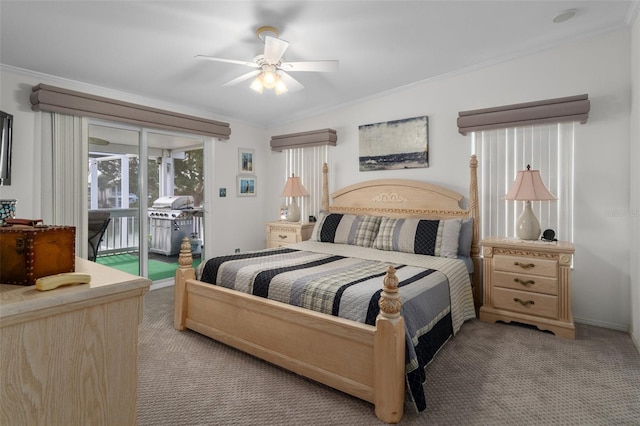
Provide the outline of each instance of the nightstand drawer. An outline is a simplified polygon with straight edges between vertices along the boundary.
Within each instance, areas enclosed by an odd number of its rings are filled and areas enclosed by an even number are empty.
[[[267,248],[280,247],[286,245],[308,240],[311,236],[315,223],[303,223],[280,221],[275,222],[268,222],[266,227],[267,239]]]
[[[529,314],[534,316],[558,319],[558,298],[553,296],[523,291],[519,291],[497,287],[493,289],[493,306],[498,309],[502,309],[511,311]]]
[[[556,260],[542,259],[530,257],[525,257],[501,255],[494,255],[494,270],[499,271],[530,274],[551,277],[557,277],[558,264]]]
[[[493,285],[496,287],[510,288],[510,289],[555,295],[558,295],[558,282],[556,278],[552,278],[532,275],[502,272],[495,271],[494,274],[494,280]]]
[[[291,244],[296,242],[297,235],[296,237],[296,232],[288,232],[280,230],[272,230],[270,237],[271,243],[275,245]]]

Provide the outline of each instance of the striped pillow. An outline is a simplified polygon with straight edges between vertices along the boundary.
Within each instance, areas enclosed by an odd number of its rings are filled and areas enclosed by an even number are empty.
[[[382,217],[377,237],[374,242],[373,247],[380,250],[395,251],[428,255],[451,258],[457,258],[458,246],[462,219],[436,220],[406,219]]]
[[[376,236],[381,221],[381,217],[375,216],[365,216],[333,213],[329,214],[322,213],[320,219],[315,226],[311,239],[316,241],[343,244],[371,247]]]

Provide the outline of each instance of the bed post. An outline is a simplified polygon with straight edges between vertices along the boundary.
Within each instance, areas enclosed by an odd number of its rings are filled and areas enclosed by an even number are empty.
[[[376,321],[376,331],[374,341],[374,396],[375,414],[381,420],[388,423],[396,423],[400,421],[403,415],[405,388],[405,334],[404,319],[400,314],[401,302],[398,292],[398,280],[396,276],[394,267],[390,265],[383,282],[383,288],[379,302],[380,311]]]
[[[471,251],[471,256],[474,268],[473,279],[473,293],[475,309],[477,314],[482,303],[482,260],[480,254],[479,240],[480,232],[480,215],[478,193],[477,168],[478,164],[476,155],[471,156],[469,165],[470,169],[469,202],[469,215],[473,220],[473,229]]]
[[[185,330],[186,326],[185,324],[187,311],[187,304],[186,281],[195,278],[195,271],[192,266],[193,259],[191,251],[191,245],[189,240],[186,236],[182,242],[178,262],[179,265],[175,273],[174,294],[174,328],[177,330]]]
[[[321,210],[328,211],[329,206],[329,202],[328,179],[328,164],[324,162],[322,170],[322,191]]]

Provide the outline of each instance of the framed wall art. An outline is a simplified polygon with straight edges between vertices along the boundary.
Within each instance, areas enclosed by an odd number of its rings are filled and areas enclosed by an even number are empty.
[[[237,197],[252,197],[256,196],[256,179],[257,179],[255,175],[237,175]]]
[[[385,122],[363,125],[359,126],[359,171],[365,171],[422,168],[428,167],[428,116],[416,117]]]
[[[238,156],[239,160],[239,173],[241,174],[245,173],[246,174],[255,174],[254,163],[254,158],[255,150],[251,149],[239,148],[239,152]]]

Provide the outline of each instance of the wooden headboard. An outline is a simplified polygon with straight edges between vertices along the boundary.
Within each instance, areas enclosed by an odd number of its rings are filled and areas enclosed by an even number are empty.
[[[474,299],[477,310],[481,304],[481,262],[479,246],[479,226],[480,220],[478,198],[477,173],[477,160],[474,154],[470,160],[469,202],[467,210],[461,207],[460,203],[465,196],[440,186],[414,180],[394,179],[383,179],[367,181],[351,185],[331,193],[331,203],[329,202],[328,181],[328,168],[326,163],[323,168],[323,184],[322,209],[327,212],[336,213],[372,215],[394,217],[405,217],[438,219],[461,218],[473,218],[473,234],[471,250],[471,256],[474,266],[474,271],[472,283]]]

